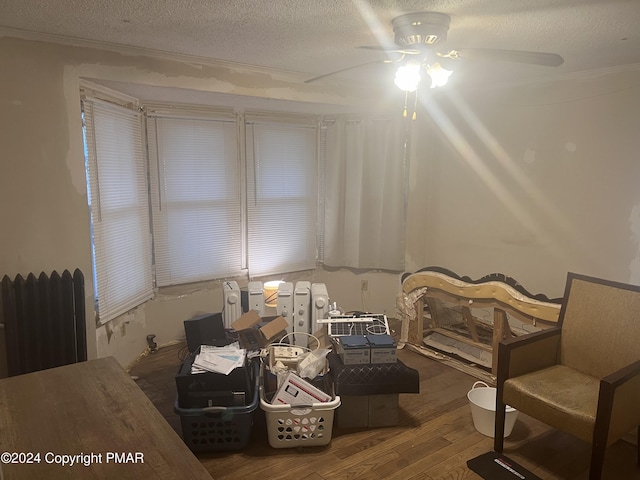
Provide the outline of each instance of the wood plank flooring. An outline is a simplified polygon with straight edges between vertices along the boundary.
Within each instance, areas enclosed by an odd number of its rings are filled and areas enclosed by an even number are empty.
[[[405,349],[398,352],[398,357],[407,365],[420,371],[420,394],[400,394],[400,421],[395,427],[348,429],[333,428],[332,442],[327,446],[286,449],[274,449],[268,444],[266,423],[263,412],[258,408],[255,413],[250,444],[246,449],[235,452],[198,453],[197,456],[215,480],[236,479],[268,479],[343,480],[351,479],[446,480],[481,479],[466,467],[466,461],[492,449],[492,439],[476,432],[466,394],[477,379],[450,367]],[[553,429],[521,413],[510,437],[506,439],[504,454],[544,479],[587,480],[590,445]],[[180,356],[184,346],[179,344],[163,348],[140,359],[129,371],[139,385],[174,429],[182,435],[180,417],[173,412],[176,390],[174,378],[180,364]],[[620,441],[609,447],[605,462],[604,480],[640,480],[640,470],[636,463],[636,446]]]

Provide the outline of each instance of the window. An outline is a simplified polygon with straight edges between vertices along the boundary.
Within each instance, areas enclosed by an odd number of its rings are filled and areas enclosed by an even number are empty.
[[[151,261],[151,244],[146,166],[142,138],[142,119],[139,113],[95,99],[85,98],[82,103],[85,121],[85,146],[93,240],[94,283],[98,314],[101,322],[106,322],[147,300],[153,295]]]
[[[154,288],[217,279],[246,274],[252,277],[312,269],[316,267],[318,228],[318,123],[316,117],[253,113],[245,115],[228,109],[150,104],[146,106],[146,153],[144,146],[143,114],[120,105],[131,103],[131,98],[120,101],[110,92],[110,97],[93,85],[83,89],[83,109],[86,121],[85,146],[94,258],[94,281],[99,319],[105,323],[152,297]]]
[[[246,126],[248,242],[248,264],[250,275],[256,276],[296,271],[315,268],[317,229],[317,129],[315,125],[298,125],[249,120]]]
[[[234,119],[205,119],[160,117],[148,119],[148,129],[155,260],[157,285],[162,286],[214,279],[240,274],[242,265],[242,234],[237,126]]]

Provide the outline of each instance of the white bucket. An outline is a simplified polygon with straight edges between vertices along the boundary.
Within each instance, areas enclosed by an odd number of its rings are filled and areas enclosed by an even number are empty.
[[[485,383],[481,381],[477,381],[473,385],[467,396],[470,403],[473,421],[476,429],[485,436],[494,437],[495,425],[496,388],[490,387]],[[511,433],[518,414],[517,410],[507,404],[505,419],[504,438],[508,437]],[[475,388],[481,384],[482,388]]]

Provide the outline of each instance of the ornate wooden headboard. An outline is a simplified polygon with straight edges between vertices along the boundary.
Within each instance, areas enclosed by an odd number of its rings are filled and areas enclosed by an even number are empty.
[[[487,275],[477,280],[460,276],[442,267],[428,267],[413,273],[405,273],[402,277],[402,299],[398,305],[403,321],[400,342],[421,351],[425,349],[425,335],[436,333],[441,338],[485,352],[493,375],[495,373],[497,345],[501,339],[535,330],[553,327],[557,323],[562,298],[551,299],[542,294],[533,295],[512,278],[498,273]],[[459,321],[454,328],[442,324],[456,315]],[[490,330],[490,339],[483,338],[482,331]],[[480,319],[473,313],[480,311],[485,317]]]

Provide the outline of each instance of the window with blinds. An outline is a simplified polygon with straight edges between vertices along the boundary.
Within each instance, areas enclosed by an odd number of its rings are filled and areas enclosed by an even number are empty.
[[[82,101],[85,123],[85,148],[93,238],[94,282],[98,313],[101,322],[108,321],[151,298],[153,294],[151,240],[145,153],[143,149],[142,120],[140,113],[95,99],[86,98]]]
[[[158,287],[226,277],[240,274],[242,265],[242,226],[237,125],[234,119],[188,118],[154,117],[147,120],[151,184],[156,280]]]
[[[317,127],[313,125],[298,125],[265,120],[255,121],[247,120],[246,125],[248,268],[251,276],[258,276],[311,269],[315,269],[317,229]]]
[[[253,112],[247,115],[227,108],[149,104],[145,107],[146,124],[136,108],[135,99],[119,99],[116,92],[107,97],[83,93],[88,194],[91,211],[96,301],[101,321],[106,322],[151,298],[155,288],[246,275],[253,277],[312,269],[316,267],[319,211],[318,126],[316,117]]]

